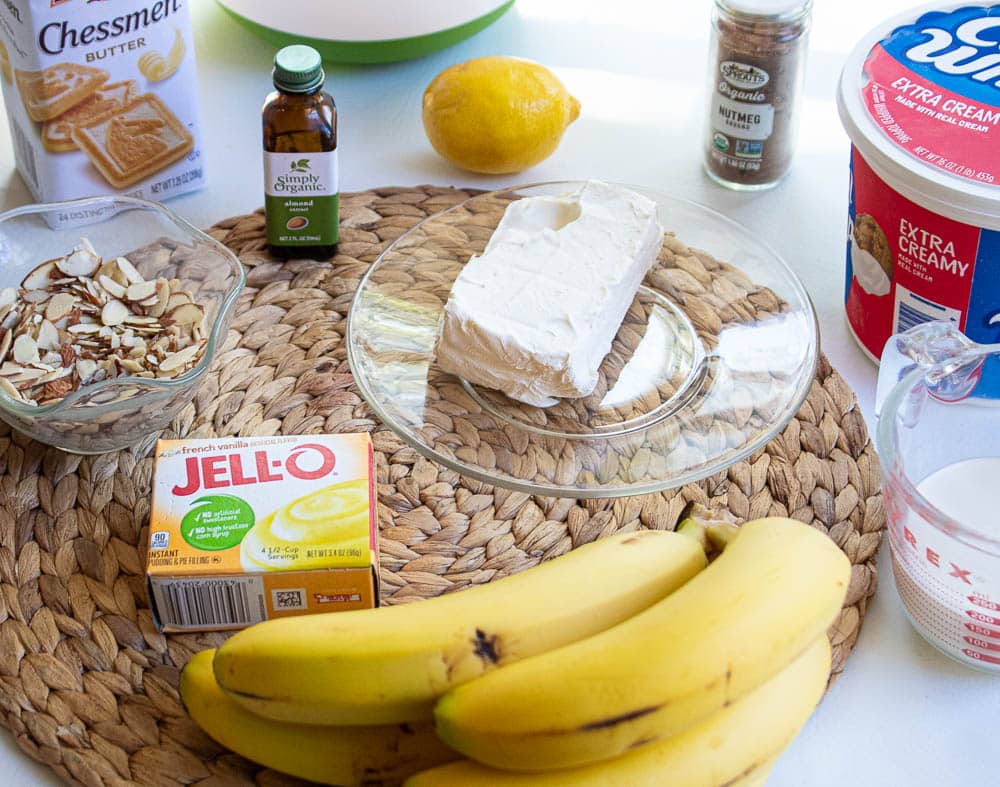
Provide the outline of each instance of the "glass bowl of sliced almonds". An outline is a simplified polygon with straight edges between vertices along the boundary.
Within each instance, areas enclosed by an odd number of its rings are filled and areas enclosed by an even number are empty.
[[[0,214],[0,418],[32,438],[70,452],[90,454],[148,445],[192,398],[226,335],[245,276],[241,263],[228,249],[157,203],[126,197],[100,197],[23,207]]]

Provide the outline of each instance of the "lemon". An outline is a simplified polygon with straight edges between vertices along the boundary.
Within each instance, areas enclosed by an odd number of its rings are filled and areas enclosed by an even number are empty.
[[[554,152],[565,130],[579,115],[580,106],[551,71],[538,63],[507,56],[490,56],[471,60],[444,69],[428,86],[423,97],[423,120],[426,133],[434,149],[447,160],[462,168],[480,173],[501,174],[517,172],[539,163]]]

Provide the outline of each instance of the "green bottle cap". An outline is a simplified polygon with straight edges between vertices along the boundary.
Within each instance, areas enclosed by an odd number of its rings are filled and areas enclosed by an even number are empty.
[[[320,55],[315,49],[306,45],[290,45],[278,51],[275,57],[272,77],[275,87],[284,91],[296,93],[310,92],[323,84],[325,78]]]

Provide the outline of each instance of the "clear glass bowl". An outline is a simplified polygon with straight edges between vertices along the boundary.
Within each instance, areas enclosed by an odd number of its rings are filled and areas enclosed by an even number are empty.
[[[84,386],[54,404],[39,406],[18,402],[0,390],[0,417],[15,428],[37,440],[73,453],[94,454],[132,447],[154,438],[193,397],[225,337],[245,278],[241,263],[227,248],[157,203],[126,197],[99,197],[58,203],[31,205],[0,214],[0,288],[19,286],[25,275],[45,260],[63,256],[85,236],[104,258],[126,255],[146,278],[176,278],[206,312],[207,345],[198,364],[174,379],[151,379],[123,376]]]
[[[658,203],[660,223],[669,231],[660,258],[643,282],[600,370],[600,383],[589,397],[562,400],[548,408],[533,407],[447,374],[435,362],[443,308],[455,279],[471,255],[481,253],[509,203],[524,197],[568,194],[582,187],[581,181],[528,185],[480,195],[420,223],[393,243],[372,266],[356,294],[348,319],[348,358],[359,389],[377,415],[406,442],[433,460],[481,481],[533,494],[574,497],[612,497],[648,493],[689,483],[717,473],[768,443],[796,413],[812,385],[818,353],[816,315],[801,283],[776,252],[746,228],[705,207],[641,187],[628,186]]]

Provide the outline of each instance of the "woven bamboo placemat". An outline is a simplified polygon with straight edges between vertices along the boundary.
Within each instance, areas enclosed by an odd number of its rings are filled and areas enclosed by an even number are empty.
[[[580,500],[532,497],[468,479],[425,460],[374,419],[352,382],[344,344],[347,311],[359,280],[386,245],[423,218],[466,199],[469,191],[422,186],[341,195],[342,240],[335,260],[276,263],[264,253],[263,219],[259,212],[222,221],[209,232],[238,253],[248,269],[248,285],[224,348],[194,401],[175,419],[171,433],[192,436],[371,431],[377,453],[383,601],[392,604],[492,580],[621,529],[673,528],[683,508],[692,501],[748,519],[770,514],[794,516],[826,531],[850,558],[854,568],[845,607],[832,630],[835,675],[841,670],[855,642],[876,583],[875,559],[885,521],[877,459],[853,393],[823,357],[814,383],[796,418],[763,450],[707,480],[665,493],[611,500]],[[144,448],[85,458],[45,447],[0,424],[0,708],[21,749],[68,781],[87,785],[291,783],[215,746],[185,714],[176,690],[180,669],[194,652],[220,643],[225,635],[162,635],[154,629],[147,604],[143,577],[152,462]]]

